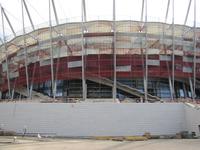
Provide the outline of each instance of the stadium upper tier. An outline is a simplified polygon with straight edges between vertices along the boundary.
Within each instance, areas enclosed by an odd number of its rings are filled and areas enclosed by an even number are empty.
[[[117,54],[121,54],[125,53],[121,48],[145,48],[144,37],[145,39],[145,33],[147,33],[147,44],[148,52],[152,54],[170,54],[172,53],[166,50],[171,50],[172,44],[173,35],[172,30],[172,24],[167,24],[156,22],[146,22],[148,23],[133,21],[116,21],[116,25],[117,39]],[[25,34],[25,38],[26,44],[24,44],[23,34],[7,42],[7,55],[14,55],[24,48],[24,47],[28,48],[28,53],[39,50],[37,46],[40,45],[40,49],[43,49],[49,47],[50,37],[50,27],[38,29],[29,33]],[[194,30],[192,27],[180,25],[175,25],[174,28],[175,55],[188,55],[184,53],[188,53],[193,54],[194,40]],[[52,37],[54,41],[59,41],[60,39],[67,40],[69,45],[81,43],[79,37],[81,37],[82,31],[82,24],[78,22],[73,23],[68,23],[59,25],[53,27],[52,33]],[[95,36],[99,35],[100,36],[112,35],[113,31],[113,21],[91,21],[84,23],[84,36],[86,37]],[[6,53],[3,43],[0,47],[0,62],[6,59],[5,58]],[[196,28],[195,30],[197,38],[196,45],[199,50],[200,46],[200,29]],[[79,54],[72,50],[72,55],[80,55]],[[110,39],[105,37],[105,43],[108,43]],[[200,56],[200,52],[197,50],[196,56]],[[133,52],[138,54],[138,49],[133,50]],[[145,26],[147,27],[147,31],[145,31]],[[123,44],[119,43],[123,40]],[[94,42],[97,39],[93,39]],[[105,52],[108,53],[108,51]]]

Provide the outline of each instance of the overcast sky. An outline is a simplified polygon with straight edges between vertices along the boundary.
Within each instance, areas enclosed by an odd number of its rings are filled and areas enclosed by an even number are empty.
[[[79,21],[81,14],[81,0],[54,0],[56,7],[59,19],[63,22]],[[131,19],[134,20],[140,20],[142,3],[142,0],[116,0],[116,19],[119,20]],[[112,0],[86,0],[87,16],[88,20],[107,19],[112,19]],[[48,23],[49,18],[48,1],[50,0],[26,0],[27,5],[34,23],[37,27],[42,26]],[[4,7],[7,14],[16,32],[21,31],[22,27],[21,0],[0,0],[1,5]],[[164,21],[167,5],[167,0],[148,0],[148,21],[158,21],[162,22]],[[175,0],[175,24],[183,24],[187,10],[189,0]],[[193,2],[192,2],[187,24],[188,25],[193,26],[193,17],[194,11],[193,7]],[[200,0],[196,0],[197,12],[197,26],[200,26]],[[170,6],[169,14],[167,22],[171,23],[172,14],[172,10]],[[25,26],[30,28],[30,24],[28,20],[27,14],[25,14]],[[6,35],[12,34],[8,25],[6,24]],[[2,22],[0,18],[0,36],[2,36]]]

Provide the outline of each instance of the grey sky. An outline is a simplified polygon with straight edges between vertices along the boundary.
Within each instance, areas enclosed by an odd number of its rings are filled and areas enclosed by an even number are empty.
[[[80,20],[81,12],[81,0],[54,0],[57,10],[58,16],[62,23],[65,22],[77,21]],[[112,19],[112,0],[86,0],[87,16],[88,20],[107,19]],[[136,20],[140,20],[141,12],[142,0],[116,0],[116,10],[117,20],[124,20],[129,19]],[[34,24],[38,27],[47,25],[49,17],[48,16],[48,0],[26,0],[30,13],[33,19]],[[5,8],[7,14],[16,32],[21,31],[22,29],[21,0],[0,0],[1,5]],[[162,22],[164,21],[167,5],[167,0],[148,0],[148,21],[158,21]],[[189,0],[175,0],[175,24],[183,24],[187,10]],[[194,13],[193,5],[192,1],[190,12],[188,19],[187,25],[193,25],[193,11]],[[197,26],[200,26],[200,0],[196,0],[197,5]],[[167,22],[171,23],[172,14],[172,10],[170,6],[169,14]],[[29,22],[26,13],[25,15],[25,27],[31,27]],[[6,35],[12,34],[7,24],[6,23]],[[2,23],[0,20],[0,35],[2,35]]]

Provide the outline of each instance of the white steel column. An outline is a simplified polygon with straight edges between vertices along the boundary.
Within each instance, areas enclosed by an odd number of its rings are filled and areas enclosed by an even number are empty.
[[[145,93],[145,102],[149,101],[148,100],[148,95],[147,97],[148,93],[148,50],[147,35],[147,0],[145,0],[145,63],[146,61],[145,66],[145,87],[144,85]]]
[[[87,97],[86,89],[86,85],[85,72],[85,60],[84,62],[85,54],[85,49],[84,44],[85,46],[84,36],[85,26],[84,28],[85,19],[84,15],[85,5],[85,0],[82,0],[81,9],[81,14],[82,18],[81,27],[82,31],[81,38],[81,42],[82,50],[81,54],[82,58],[82,95],[83,101],[85,101]]]
[[[185,26],[187,22],[188,16],[189,13],[192,0],[189,1],[189,2],[187,11],[184,23],[184,27]]]
[[[51,67],[51,85],[53,97],[55,100],[55,89],[54,84],[55,86],[54,79],[54,69],[53,54],[53,48],[52,33],[52,29],[51,14],[51,4],[50,0],[49,1],[49,25],[50,39],[50,53]]]
[[[3,16],[4,14],[6,21],[7,19],[7,22],[15,38],[16,36],[16,34],[10,21],[6,13],[5,12],[3,7],[1,5],[1,12]]]
[[[23,3],[26,11],[31,25],[33,30],[35,30],[35,28],[30,14],[26,3],[25,0],[22,0]]]
[[[53,9],[56,21],[57,26],[59,24],[59,20],[57,14],[56,8],[55,5],[54,0],[51,0],[52,2]]]
[[[26,78],[26,82],[27,86],[26,84],[27,90],[27,97],[30,97],[29,86],[29,80],[28,67],[28,63],[27,50],[27,46],[25,34],[25,26],[24,17],[24,13],[23,6],[24,8],[23,4],[23,0],[21,1],[22,13],[22,18],[23,32],[23,37],[24,45],[25,59],[25,66]]]
[[[142,0],[142,5],[141,16],[141,20],[140,20],[142,25],[144,26],[142,27],[139,36],[140,34],[140,48],[142,51],[141,50],[142,59],[142,63],[143,61],[142,65],[143,73],[143,78],[144,92],[146,91],[146,80],[145,71],[144,72],[145,68],[146,65],[144,63],[144,54],[143,43],[143,39],[141,34],[142,34],[143,27],[145,26],[143,22],[144,10],[144,5],[146,1]],[[145,101],[145,97],[144,99],[143,103]]]
[[[5,57],[6,61],[6,66],[7,80],[8,92],[9,98],[11,98],[11,94],[10,81],[9,69],[8,62],[8,54],[6,41],[5,34],[4,19],[2,10],[2,6],[1,8],[1,12],[2,22],[2,26],[3,38],[3,42],[5,53],[6,59]]]
[[[171,75],[169,71],[169,65],[168,61],[166,61],[168,74],[168,78],[170,91],[171,100],[173,100],[173,91],[172,84]],[[166,13],[165,18],[165,24],[163,24],[163,44],[164,45],[165,38],[165,26],[167,21],[169,9],[170,4],[170,0],[168,0]],[[163,48],[165,47],[163,46]]]
[[[195,90],[196,88],[196,0],[194,0],[194,28],[193,33],[194,31],[194,38],[193,39],[194,43],[194,47],[193,45],[194,49],[194,54],[193,69],[193,93],[192,97],[194,101],[196,96]]]
[[[189,82],[191,93],[191,97],[193,98],[194,93],[193,89],[193,85],[191,77],[189,77]]]
[[[113,100],[116,101],[116,96],[117,92],[116,81],[117,80],[116,77],[116,11],[115,0],[113,0],[113,34],[114,32],[113,39],[113,66],[114,64],[113,73],[114,79],[113,79],[114,81],[113,84],[114,82],[113,87]]]
[[[142,23],[143,19],[144,7],[144,0],[142,0],[142,8],[141,15],[141,19],[140,19]]]
[[[172,0],[172,83],[173,95],[173,99],[175,97],[175,93],[174,84],[175,80],[174,76],[175,68],[175,63],[174,65],[175,59],[174,61],[175,57],[174,53],[175,49],[174,36],[174,0]]]
[[[86,9],[86,5],[85,0],[83,0],[83,19],[85,23],[87,20]]]

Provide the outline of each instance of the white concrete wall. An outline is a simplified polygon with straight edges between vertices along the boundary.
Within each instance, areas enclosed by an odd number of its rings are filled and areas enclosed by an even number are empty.
[[[186,131],[193,132],[195,132],[197,136],[200,136],[200,131],[199,127],[200,123],[200,106],[198,109],[194,108],[193,108],[190,106],[185,105],[185,110],[186,126]]]
[[[28,133],[37,133],[54,134],[58,136],[101,136],[140,135],[144,134],[144,132],[149,132],[154,135],[173,134],[181,131],[186,130],[185,123],[184,108],[184,104],[142,104],[126,103],[122,104],[110,103],[81,103],[77,104],[61,103],[0,103],[0,125],[5,129],[9,130],[13,130],[21,134],[25,125]]]

